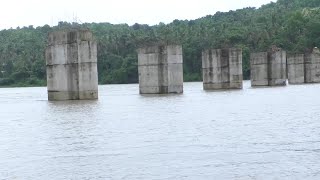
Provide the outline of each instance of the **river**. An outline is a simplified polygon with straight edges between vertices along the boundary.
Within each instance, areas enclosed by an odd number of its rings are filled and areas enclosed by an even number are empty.
[[[74,101],[52,102],[47,101],[46,87],[28,88],[0,88],[0,179],[9,180],[13,179],[34,180],[53,179],[57,180],[68,179],[82,180],[123,179],[167,180],[176,179],[245,179],[320,179],[320,84],[314,84],[269,88],[250,88],[250,81],[244,81],[244,90],[220,91],[203,91],[201,82],[184,84],[184,95],[139,95],[138,84],[126,85],[109,85],[99,86],[99,101]]]

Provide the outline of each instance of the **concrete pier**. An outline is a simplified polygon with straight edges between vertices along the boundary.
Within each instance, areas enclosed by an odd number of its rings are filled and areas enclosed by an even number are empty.
[[[138,49],[138,62],[139,82],[139,86],[140,94],[156,94],[179,93],[183,93],[183,64],[182,47],[178,45],[160,45],[158,46],[152,46]]]
[[[286,52],[278,48],[272,48],[272,50],[268,52],[252,53],[250,57],[251,75],[251,86],[285,86],[286,84]]]
[[[320,83],[320,52],[318,48],[314,48],[312,52],[310,53],[305,54],[305,83]]]
[[[282,51],[281,49],[272,49],[269,53],[268,51],[269,70],[269,86],[285,86],[286,84],[287,78],[286,59],[286,51]]]
[[[292,84],[314,83],[320,83],[320,53],[318,48],[314,48],[312,52],[308,52],[304,54],[300,54],[290,55],[288,57],[288,75],[289,83]]]
[[[203,86],[204,90],[232,89],[242,89],[243,85],[242,62],[242,49],[232,48],[230,49],[209,49],[202,52],[202,59],[203,81]]]
[[[63,30],[49,33],[48,38],[48,44],[46,50],[47,81],[48,95],[48,100],[73,100],[96,99],[98,98],[98,87],[97,64],[97,47],[96,43],[93,39],[91,32],[86,30]]]
[[[291,55],[288,55],[287,60],[288,76],[288,80],[289,84],[300,84],[305,83],[305,67],[304,54],[295,54]]]
[[[266,52],[261,52],[257,53],[251,53],[250,58],[251,76],[251,86],[267,86],[269,85],[268,76],[269,71],[268,70],[268,53]]]

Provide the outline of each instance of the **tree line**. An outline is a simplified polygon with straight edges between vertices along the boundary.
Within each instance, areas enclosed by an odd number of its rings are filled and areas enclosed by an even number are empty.
[[[62,22],[53,27],[46,25],[39,27],[33,26],[11,29],[0,30],[0,86],[37,86],[46,84],[46,70],[44,53],[47,41],[47,33],[59,29],[65,29],[74,27],[87,28],[93,32],[98,44],[98,75],[100,84],[125,83],[138,83],[137,57],[136,48],[156,42],[180,44],[183,46],[184,74],[184,81],[202,81],[201,64],[201,53],[204,48],[225,48],[232,47],[243,48],[243,69],[244,79],[250,79],[249,57],[251,52],[265,51],[274,45],[293,53],[301,53],[320,44],[320,0],[280,0],[264,5],[257,9],[250,7],[228,12],[220,12],[193,20],[175,20],[168,24],[161,23],[151,26],[144,24],[135,24],[130,26],[126,24],[94,23],[86,23],[82,24]]]

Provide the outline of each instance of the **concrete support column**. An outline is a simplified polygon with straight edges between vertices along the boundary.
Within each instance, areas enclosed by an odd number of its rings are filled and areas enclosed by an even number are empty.
[[[236,48],[232,48],[228,50],[229,52],[229,69],[230,87],[232,89],[242,89],[243,87],[243,79],[242,60],[242,49]]]
[[[91,32],[86,30],[63,30],[49,33],[48,40],[48,44],[46,50],[47,81],[48,95],[48,100],[71,100],[94,99],[98,99],[98,87],[97,64],[97,47],[96,43],[93,39]]]
[[[139,86],[140,94],[155,94],[178,93],[183,93],[183,64],[182,47],[178,45],[160,45],[158,46],[152,46],[138,49],[138,60],[139,82]]]
[[[251,76],[251,86],[268,86],[269,81],[268,80],[268,53],[266,52],[262,52],[258,53],[251,53],[250,58]]]
[[[282,49],[271,49],[273,50],[269,52],[251,53],[250,59],[251,73],[251,86],[285,86],[286,84],[286,73],[287,75],[286,66],[286,52],[281,50]]]
[[[305,69],[304,54],[296,54],[292,55],[288,55],[287,61],[288,75],[288,80],[289,84],[303,84],[305,81]]]
[[[287,60],[288,68],[288,75],[289,83],[292,84],[314,83],[320,83],[320,53],[318,48],[314,48],[312,52],[308,52],[304,54],[301,54],[289,55]]]
[[[242,71],[242,49],[230,48],[232,49],[209,49],[202,52],[202,59],[203,81],[203,86],[204,90],[228,89],[242,89],[242,82],[243,78]]]
[[[320,83],[320,52],[318,48],[314,48],[312,52],[305,55],[305,82],[308,83]]]
[[[287,77],[286,62],[286,52],[278,49],[270,52],[268,52],[269,73],[269,86],[285,86],[286,84]]]

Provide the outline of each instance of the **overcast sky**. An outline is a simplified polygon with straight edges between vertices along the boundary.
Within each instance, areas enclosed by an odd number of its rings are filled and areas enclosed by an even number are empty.
[[[15,28],[19,26],[21,27],[30,25],[41,26],[47,24],[51,26],[56,24],[60,21],[66,21],[70,22],[74,21],[81,22],[109,22],[114,24],[125,23],[131,25],[135,23],[154,25],[160,22],[168,23],[176,19],[182,20],[189,19],[195,19],[206,15],[213,14],[218,11],[224,12],[245,7],[259,7],[272,1],[274,2],[277,0],[156,0],[85,0],[28,0],[6,0],[1,2],[0,13],[0,29],[7,29],[11,27]]]

